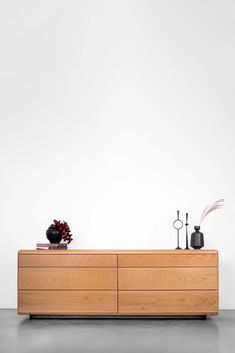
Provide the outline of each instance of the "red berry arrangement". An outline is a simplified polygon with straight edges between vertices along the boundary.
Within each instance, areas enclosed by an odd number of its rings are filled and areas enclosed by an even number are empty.
[[[73,240],[71,232],[69,227],[67,223],[68,222],[63,221],[63,222],[55,220],[52,221],[55,223],[51,224],[51,226],[49,227],[59,230],[61,235],[62,235],[62,239],[68,244]]]

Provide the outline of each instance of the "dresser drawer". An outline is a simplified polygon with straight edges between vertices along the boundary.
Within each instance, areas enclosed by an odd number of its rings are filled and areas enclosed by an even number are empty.
[[[69,254],[58,254],[59,249],[56,254],[45,254],[47,253],[30,255],[26,254],[19,254],[19,267],[117,267],[117,255],[111,255],[99,254],[95,255]]]
[[[119,291],[119,314],[150,315],[158,315],[163,314],[167,315],[200,314],[202,315],[207,314],[217,314],[218,310],[218,296],[217,291]]]
[[[39,289],[47,289],[82,290],[117,290],[117,270],[112,268],[38,268],[19,268],[18,278],[20,283],[18,283],[19,289]]]
[[[18,294],[18,301],[19,305],[18,310],[19,314],[32,314],[61,315],[98,314],[113,314],[117,313],[117,291],[47,291],[49,290],[41,291],[37,290],[31,291],[20,290]]]
[[[196,252],[193,254],[148,254],[146,255],[138,254],[118,255],[118,266],[121,267],[217,267],[217,253],[197,254]]]
[[[119,290],[164,290],[197,289],[210,289],[217,290],[217,268],[120,268],[118,271],[118,286]]]

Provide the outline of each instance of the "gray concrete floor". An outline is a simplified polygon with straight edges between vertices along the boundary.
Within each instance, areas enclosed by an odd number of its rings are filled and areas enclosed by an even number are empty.
[[[100,352],[104,353],[109,352],[136,352],[140,353],[157,352],[166,353],[170,352],[183,353],[200,353],[205,352],[210,353],[235,352],[235,310],[225,310],[221,311],[218,317],[209,317],[207,320],[171,319],[40,319],[30,320],[25,316],[18,316],[15,310],[10,310],[2,309],[0,312],[0,353],[28,353],[26,352],[34,353],[38,352],[45,353],[95,352]]]

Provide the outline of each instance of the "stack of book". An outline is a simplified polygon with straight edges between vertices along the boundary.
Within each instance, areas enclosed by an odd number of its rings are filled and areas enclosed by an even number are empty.
[[[67,243],[59,243],[55,244],[49,243],[37,243],[36,245],[36,249],[39,250],[67,250]]]

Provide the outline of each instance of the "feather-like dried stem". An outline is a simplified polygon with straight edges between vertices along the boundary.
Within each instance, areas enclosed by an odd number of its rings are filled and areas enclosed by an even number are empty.
[[[201,216],[199,224],[201,225],[202,222],[204,218],[204,216],[209,206],[206,206],[206,207],[203,211]]]
[[[225,199],[220,199],[215,202],[209,207],[209,206],[206,207],[203,212],[199,223],[201,225],[206,216],[213,211],[217,209],[218,209],[222,208],[224,200]]]

